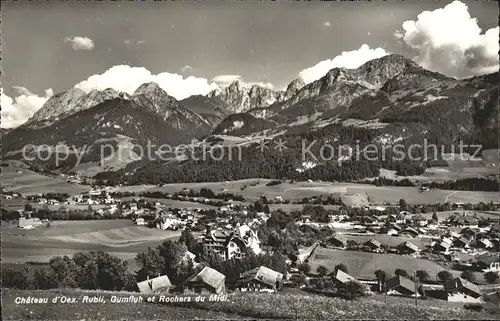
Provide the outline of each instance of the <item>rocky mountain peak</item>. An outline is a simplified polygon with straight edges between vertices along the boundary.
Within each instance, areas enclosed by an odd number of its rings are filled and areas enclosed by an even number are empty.
[[[151,94],[159,90],[163,91],[159,85],[155,82],[148,82],[150,83],[145,83],[139,86],[134,92],[133,96],[144,94]]]

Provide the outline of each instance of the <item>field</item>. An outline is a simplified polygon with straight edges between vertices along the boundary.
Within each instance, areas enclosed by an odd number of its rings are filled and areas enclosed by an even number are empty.
[[[150,185],[127,186],[116,188],[117,191],[141,192],[148,191],[161,191],[167,193],[179,192],[184,188],[188,188],[198,190],[203,187],[209,188],[218,193],[228,192],[242,195],[246,200],[253,201],[265,196],[270,199],[280,196],[291,201],[301,200],[305,197],[311,197],[321,195],[328,195],[341,192],[345,202],[361,205],[370,205],[398,204],[399,200],[403,198],[410,204],[430,204],[450,202],[476,203],[483,202],[498,202],[498,192],[485,192],[438,190],[421,193],[417,187],[402,187],[386,186],[378,187],[374,185],[365,184],[318,182],[305,182],[283,183],[278,185],[266,186],[270,179],[247,179],[238,181],[224,182],[190,183],[168,184],[161,187]],[[241,190],[246,185],[247,187]]]
[[[101,250],[120,257],[126,260],[133,260],[137,253],[146,250],[148,246],[157,246],[162,240],[171,238],[177,239],[181,232],[159,230],[135,225],[129,220],[95,220],[91,221],[52,221],[50,227],[42,226],[32,230],[20,230],[13,224],[1,224],[2,244],[2,263],[48,262],[55,255],[70,255],[82,251],[96,251]]]
[[[217,207],[212,205],[195,202],[168,199],[158,198],[140,197],[142,199],[145,200],[152,202],[158,202],[167,207],[168,208],[179,208],[183,209],[183,208],[187,209],[190,208],[195,209],[193,208],[208,209],[214,209]],[[120,199],[123,201],[132,201],[139,198],[139,197],[138,197],[125,197]]]
[[[7,191],[11,191],[19,193],[23,195],[30,195],[46,193],[66,193],[73,195],[91,190],[89,186],[80,185],[67,183],[63,177],[50,177],[38,174],[28,169],[21,165],[17,164],[15,166],[1,167],[1,179],[2,185]]]
[[[405,242],[408,241],[416,245],[421,249],[425,249],[426,246],[430,244],[430,238],[421,238],[419,237],[415,238],[411,238],[399,236],[392,236],[384,234],[354,234],[356,235],[350,234],[345,234],[346,239],[355,241],[361,243],[374,239],[378,241],[382,244],[386,244],[390,246],[396,246]]]
[[[320,320],[353,319],[402,319],[409,320],[413,319],[424,320],[467,320],[498,319],[498,315],[494,315],[487,312],[474,312],[468,311],[457,305],[449,305],[444,301],[440,304],[431,304],[415,307],[411,301],[397,302],[389,300],[387,304],[371,298],[360,299],[354,302],[295,291],[291,293],[230,293],[225,301],[211,302],[207,299],[197,303],[191,295],[190,303],[148,303],[144,300],[138,303],[110,303],[111,296],[128,297],[134,293],[114,292],[80,291],[65,290],[59,291],[26,291],[2,289],[4,320],[27,320],[31,319],[44,320],[167,320],[194,319],[210,319],[214,320],[233,319],[311,319]],[[74,303],[24,304],[14,304],[15,297],[37,297],[46,298],[50,301],[57,295],[76,298],[77,302],[81,302],[84,295],[93,296],[103,296],[107,303],[91,304]]]
[[[0,197],[1,207],[6,210],[9,211],[24,209],[26,203],[31,204],[33,208],[37,209],[41,209],[46,205],[30,202],[25,199],[21,197],[9,199],[5,199],[5,197]],[[65,204],[63,205],[48,205],[49,210],[58,211],[60,207],[63,206],[68,210],[88,210],[88,204],[79,204],[69,205]],[[107,205],[92,205],[92,209],[95,210],[108,207]]]
[[[409,272],[420,269],[426,270],[430,275],[434,279],[438,272],[445,269],[436,263],[426,260],[413,258],[408,256],[404,256],[388,254],[380,254],[356,251],[346,251],[330,249],[318,246],[309,259],[309,263],[311,266],[311,271],[315,271],[319,265],[325,265],[330,271],[334,270],[335,265],[342,263],[347,266],[349,274],[357,278],[368,279],[374,279],[374,272],[379,269],[384,270],[392,274],[396,268],[400,268]]]

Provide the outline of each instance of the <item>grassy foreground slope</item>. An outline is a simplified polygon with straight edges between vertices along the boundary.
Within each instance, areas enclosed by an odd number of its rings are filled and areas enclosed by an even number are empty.
[[[471,312],[460,307],[432,306],[416,307],[406,302],[391,302],[387,304],[370,299],[363,299],[353,302],[332,298],[302,294],[283,293],[269,294],[235,293],[229,295],[226,301],[212,302],[196,302],[193,298],[190,303],[149,303],[145,301],[138,303],[110,303],[111,296],[129,297],[131,293],[116,292],[118,293],[87,291],[35,291],[3,290],[3,320],[124,320],[167,320],[194,319],[198,318],[215,320],[248,318],[257,319],[310,319],[323,320],[346,319],[370,319],[469,320],[499,319],[498,315],[493,315],[486,312]],[[14,301],[16,297],[46,297],[50,300],[58,295],[62,295],[76,298],[79,302],[84,295],[105,297],[107,303],[43,304],[32,304],[16,305]]]

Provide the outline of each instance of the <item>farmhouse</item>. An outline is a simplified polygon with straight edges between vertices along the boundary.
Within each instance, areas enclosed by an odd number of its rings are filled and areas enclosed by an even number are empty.
[[[335,282],[337,287],[345,286],[348,282],[352,281],[356,281],[356,279],[348,274],[344,272],[341,270],[336,270],[338,271],[331,273],[334,274],[335,274],[334,281]]]
[[[416,254],[419,252],[419,247],[416,245],[408,241],[397,246],[397,250],[398,249],[400,254],[407,254],[411,255]]]
[[[444,283],[444,288],[447,294],[447,300],[451,302],[461,302],[478,303],[482,302],[481,298],[482,294],[478,286],[462,278],[459,277]]]
[[[409,227],[405,229],[402,231],[398,233],[403,236],[411,237],[413,238],[418,236],[418,231],[415,229],[411,227]]]
[[[19,219],[18,228],[27,229],[32,229],[42,224],[42,222],[37,218],[28,218],[20,217]]]
[[[188,279],[184,284],[187,288],[197,293],[211,293],[220,294],[225,292],[225,275],[209,267],[204,267],[203,270],[193,277]]]
[[[476,267],[480,269],[484,272],[492,271],[493,272],[500,272],[500,256],[488,253],[484,253],[486,254],[482,254],[475,257],[476,263]]]
[[[242,291],[257,291],[274,292],[281,289],[283,281],[283,274],[263,266],[261,266],[246,272],[241,275],[236,287]]]
[[[472,229],[468,227],[466,227],[460,231],[460,235],[469,239],[469,240],[475,237],[476,232]]]
[[[404,224],[405,222],[405,216],[402,214],[392,214],[387,217],[387,222],[391,223],[400,224]]]
[[[347,241],[345,237],[340,235],[335,235],[328,239],[328,243],[329,243],[334,247],[341,248],[345,248],[347,243]]]
[[[453,241],[453,246],[457,248],[463,248],[468,247],[469,241],[468,239],[462,236]]]
[[[411,296],[415,295],[415,283],[411,280],[407,278],[400,276],[396,276],[392,278],[387,280],[386,285],[386,290],[388,290],[388,294],[392,295],[396,295]]]
[[[149,294],[161,292],[168,292],[170,288],[172,285],[167,275],[162,275],[164,276],[160,276],[140,282],[137,283],[137,285],[141,294]]]
[[[414,215],[411,219],[412,223],[416,226],[418,226],[422,227],[427,225],[428,221],[425,217],[419,214],[418,215]]]
[[[367,247],[372,251],[377,252],[381,250],[381,243],[374,239],[372,239],[362,244]]]
[[[451,246],[451,244],[443,240],[439,242],[437,242],[435,243],[432,248],[433,252],[438,253],[448,253]]]
[[[477,248],[488,249],[492,248],[493,246],[492,242],[489,239],[485,238],[481,238],[483,239],[476,240],[475,245]]]

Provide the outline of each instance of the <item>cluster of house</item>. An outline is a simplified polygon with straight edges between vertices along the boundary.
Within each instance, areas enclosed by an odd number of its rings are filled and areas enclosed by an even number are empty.
[[[203,294],[211,294],[220,295],[226,292],[225,280],[226,276],[213,268],[205,267],[200,271],[189,277],[179,286],[173,286],[167,275],[160,276],[137,283],[139,290],[142,294],[164,293],[170,291],[183,292],[186,290],[196,293]],[[235,289],[244,292],[252,291],[265,292],[275,292],[282,288],[284,275],[264,266],[261,266],[245,272],[241,274],[239,280],[236,282]]]
[[[8,200],[18,198],[22,196],[18,193],[8,193],[10,194],[5,193],[3,187],[2,189],[2,193],[4,198]]]
[[[418,246],[408,241],[406,241],[388,250],[388,253],[398,254],[403,255],[418,256],[422,250]],[[330,238],[322,245],[327,245],[337,249],[347,249],[348,244],[347,237],[341,234],[336,234]],[[383,252],[383,248],[381,243],[375,239],[371,239],[361,244],[365,250],[370,252],[379,253]]]
[[[40,220],[39,218],[21,217],[20,216],[18,224],[18,228],[29,230],[29,229],[33,229],[45,223],[45,220]]]
[[[192,210],[190,209],[182,209],[175,213],[171,211],[163,209],[157,204],[156,210],[142,209],[136,209],[137,204],[132,203],[129,210],[128,208],[124,213],[125,216],[129,216],[131,212],[137,216],[134,220],[135,224],[141,226],[148,225],[151,221],[151,225],[163,230],[177,230],[187,228],[194,228],[197,224],[200,217],[198,213],[199,209]],[[148,221],[145,217],[148,216],[155,218]]]
[[[209,226],[204,234],[199,237],[197,241],[203,244],[206,249],[219,255],[222,260],[226,260],[242,258],[248,250],[256,254],[261,253],[260,242],[257,235],[248,225],[244,224],[231,229],[227,229],[219,228],[213,229]],[[225,280],[226,276],[213,268],[207,267],[203,267],[200,271],[189,277],[179,286],[173,287],[167,275],[160,276],[140,282],[137,285],[141,293],[147,294],[159,292],[167,292],[173,290],[177,292],[187,290],[196,293],[208,293],[220,295],[226,291]],[[284,279],[284,275],[265,266],[260,266],[245,272],[241,274],[239,279],[235,285],[235,290],[246,291],[273,292],[282,288]],[[194,261],[194,255],[187,250],[185,257]],[[194,263],[196,268],[199,263]]]
[[[443,285],[434,285],[417,283],[411,279],[400,275],[397,275],[388,279],[384,282],[376,282],[377,291],[388,295],[408,297],[420,297],[424,295],[429,297],[433,297],[437,299],[443,299],[452,302],[456,302],[479,303],[483,302],[483,294],[481,290],[477,285],[462,278],[458,277],[443,283]],[[335,282],[336,287],[340,288],[347,285],[347,283],[352,281],[368,285],[373,285],[373,281],[358,280],[345,272],[338,270],[329,274]]]
[[[62,177],[66,177],[66,182],[74,184],[81,184],[83,183],[83,179],[78,175],[71,175],[65,176],[65,174],[61,174]]]
[[[205,233],[199,236],[198,241],[203,244],[208,251],[212,251],[220,256],[224,260],[229,260],[234,258],[238,259],[243,257],[248,250],[256,254],[260,254],[261,252],[260,241],[256,232],[246,224],[240,225],[239,224],[234,228],[227,229],[225,228],[219,228],[213,229],[209,224]]]

